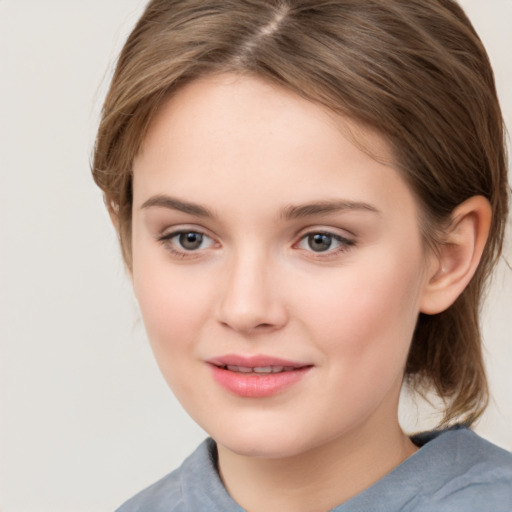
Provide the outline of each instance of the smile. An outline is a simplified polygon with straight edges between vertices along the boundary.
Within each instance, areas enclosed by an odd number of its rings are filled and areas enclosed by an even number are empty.
[[[212,371],[213,379],[224,389],[237,396],[247,398],[266,398],[280,393],[297,383],[312,369],[314,365],[283,360],[265,356],[258,356],[248,357],[232,355],[228,355],[208,361]]]
[[[289,366],[264,366],[252,367],[232,365],[226,365],[218,367],[222,369],[245,374],[249,374],[249,373],[261,375],[273,374],[277,373],[294,371],[298,369],[297,367]]]

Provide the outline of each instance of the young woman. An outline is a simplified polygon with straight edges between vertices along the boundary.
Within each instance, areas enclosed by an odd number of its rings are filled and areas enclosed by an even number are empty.
[[[450,0],[151,0],[121,53],[104,107],[92,168],[113,219],[155,356],[166,380],[187,411],[211,436],[175,471],[127,502],[119,511],[295,511],[510,511],[512,507],[512,456],[480,438],[468,428],[483,413],[488,397],[482,358],[478,314],[484,286],[501,251],[507,208],[507,184],[503,126],[491,69],[484,48],[460,7]],[[403,384],[423,393],[436,392],[446,405],[440,430],[411,437],[402,432],[396,414]]]

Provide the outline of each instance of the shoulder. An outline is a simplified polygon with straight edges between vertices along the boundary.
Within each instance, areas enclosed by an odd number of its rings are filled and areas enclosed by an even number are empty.
[[[183,463],[180,467],[140,492],[119,507],[115,512],[183,512],[191,510],[187,503],[186,488],[191,486],[196,487],[201,484],[205,484],[209,477],[211,462],[210,452],[211,448],[211,440],[205,440]]]
[[[181,510],[183,500],[180,481],[181,471],[180,467],[140,492],[127,501],[120,507],[115,512],[164,512],[177,512]]]
[[[446,430],[423,433],[412,437],[413,442],[420,447],[418,451],[378,482],[336,509],[335,512],[359,512],[363,511],[386,512],[512,512],[512,454],[483,439],[469,429],[461,427],[455,427]]]
[[[512,476],[512,454],[481,437],[471,430],[460,426],[456,426],[445,430],[423,433],[412,437],[413,441],[422,448],[417,454],[422,454],[425,459],[430,459],[442,464],[451,473],[455,467],[464,472],[474,469],[485,470],[489,469],[498,470],[508,477]]]
[[[496,512],[510,512],[512,508],[512,454],[483,439],[469,429],[457,427],[449,430],[419,435],[416,440],[425,440],[426,444],[418,453],[418,461],[423,467],[423,475],[428,493],[424,493],[424,512],[463,511],[467,512],[489,510]]]

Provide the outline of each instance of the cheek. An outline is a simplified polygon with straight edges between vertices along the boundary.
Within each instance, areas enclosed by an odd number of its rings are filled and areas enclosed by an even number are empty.
[[[372,272],[370,267],[358,273],[353,269],[345,274],[340,273],[339,278],[321,292],[316,287],[303,314],[304,322],[310,321],[307,328],[319,351],[323,356],[322,364],[327,371],[329,386],[334,391],[337,414],[333,414],[330,421],[335,429],[349,418],[359,420],[386,403],[385,409],[394,413],[403,377],[404,369],[416,321],[419,284],[416,268],[405,269],[400,266],[387,265],[381,260],[383,265]],[[333,393],[317,398],[319,408],[332,409]]]
[[[177,353],[190,347],[200,334],[201,327],[210,313],[211,293],[208,280],[202,279],[200,275],[191,275],[179,267],[174,266],[165,261],[165,256],[160,260],[153,257],[150,261],[141,254],[138,259],[134,257],[133,276],[133,284],[135,293],[142,315],[149,339],[159,363],[164,363],[163,359],[167,353]],[[176,358],[170,357],[169,364]]]
[[[194,394],[194,383],[190,376],[196,361],[195,348],[204,328],[204,320],[208,315],[208,307],[204,300],[205,290],[196,286],[178,273],[169,271],[166,265],[164,271],[156,265],[144,265],[139,273],[134,264],[134,288],[151,348],[162,375],[179,400],[183,401]]]
[[[418,275],[418,266],[416,261],[405,265],[393,254],[388,257],[384,254],[380,257],[378,268],[373,263],[374,259],[367,265],[362,264],[352,267],[343,268],[326,286],[308,286],[310,293],[296,303],[303,304],[301,316],[305,322],[310,321],[309,329],[316,333],[321,347],[328,357],[333,354],[339,355],[338,360],[346,361],[348,367],[363,364],[372,365],[374,370],[384,367],[384,361],[401,367],[405,361],[418,315],[421,286],[421,279]]]

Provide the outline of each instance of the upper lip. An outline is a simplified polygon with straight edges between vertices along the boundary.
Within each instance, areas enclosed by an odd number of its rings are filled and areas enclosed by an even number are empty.
[[[300,362],[264,355],[245,356],[234,354],[229,354],[209,359],[207,363],[220,367],[235,366],[249,368],[276,367],[301,368],[309,366],[313,366],[309,363]]]

